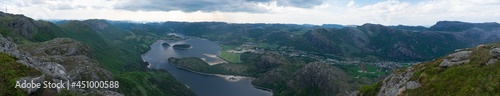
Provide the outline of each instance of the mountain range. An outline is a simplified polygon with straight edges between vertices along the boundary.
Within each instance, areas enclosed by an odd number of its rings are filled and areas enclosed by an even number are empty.
[[[328,25],[318,26],[287,24],[236,24],[221,22],[175,22],[135,23],[94,19],[80,21],[74,20],[65,20],[54,22],[35,20],[25,16],[6,13],[0,13],[0,48],[3,56],[15,59],[2,59],[1,63],[12,62],[10,66],[29,66],[34,69],[20,69],[34,74],[11,77],[4,77],[9,73],[1,73],[0,82],[7,85],[17,80],[24,79],[49,80],[55,81],[64,80],[74,81],[85,80],[119,80],[122,86],[118,89],[72,89],[68,91],[45,89],[10,89],[14,87],[0,87],[0,92],[4,90],[15,90],[17,94],[7,93],[0,93],[1,95],[40,95],[44,94],[95,95],[196,95],[166,71],[148,69],[140,56],[149,50],[149,45],[159,39],[172,39],[166,33],[180,33],[185,35],[205,38],[214,41],[219,41],[223,45],[239,45],[249,42],[276,45],[283,49],[299,50],[313,53],[319,56],[341,60],[358,60],[365,61],[370,57],[376,61],[415,62],[431,61],[398,71],[372,86],[361,87],[360,94],[365,95],[395,95],[402,87],[395,85],[405,85],[408,91],[400,91],[405,94],[418,94],[422,92],[429,95],[441,92],[445,93],[452,90],[440,88],[453,83],[446,83],[435,85],[429,82],[443,82],[452,78],[460,78],[462,73],[452,74],[460,70],[494,70],[487,67],[499,65],[489,62],[496,58],[496,45],[480,45],[480,44],[500,42],[500,23],[471,23],[455,21],[441,21],[428,28],[419,26],[387,26],[376,24],[366,24],[359,26],[352,26]],[[349,75],[349,69],[338,68],[306,57],[302,58],[289,57],[273,54],[261,54],[243,53],[242,58],[242,64],[247,64],[245,72],[240,73],[229,71],[220,74],[234,74],[255,77],[254,85],[260,86],[271,89],[274,95],[348,95],[362,85],[375,83],[379,78],[355,78]],[[481,85],[475,86],[471,84],[478,84],[472,79],[468,79],[470,87],[459,89],[467,95],[467,92],[490,93],[500,92],[496,86]],[[489,84],[497,85],[493,80],[499,80],[497,76],[489,71],[478,78]],[[454,66],[444,67],[440,65],[446,59]],[[465,49],[467,54],[460,54],[464,51],[455,49],[474,47],[479,45],[476,49]],[[185,59],[168,59],[173,62],[180,62]],[[423,90],[423,88],[437,87],[435,90]],[[1,71],[17,70],[3,67]],[[454,64],[470,58],[470,62],[460,63]],[[228,68],[223,63],[220,68]],[[462,58],[454,55],[467,55]],[[456,54],[441,57],[451,53]],[[400,79],[406,81],[396,82]]]

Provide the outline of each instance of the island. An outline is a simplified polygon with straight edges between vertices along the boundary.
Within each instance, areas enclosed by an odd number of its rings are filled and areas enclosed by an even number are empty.
[[[173,46],[174,49],[185,50],[192,48],[192,46],[188,44],[177,44]]]
[[[165,47],[170,47],[170,44],[168,43],[162,43],[162,46]]]

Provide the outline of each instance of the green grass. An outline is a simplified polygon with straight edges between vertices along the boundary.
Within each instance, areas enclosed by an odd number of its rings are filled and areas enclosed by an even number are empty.
[[[24,77],[33,77],[40,76],[41,72],[33,68],[24,65],[20,63],[16,62],[17,58],[15,58],[7,54],[8,53],[1,52],[0,55],[0,82],[0,95],[4,96],[8,96],[10,95],[12,96],[29,95],[24,93],[25,92],[18,88],[15,88],[16,81],[21,78]]]
[[[174,79],[173,80],[173,76],[163,71],[150,71],[148,72],[128,72],[114,77],[117,78],[120,82],[120,87],[127,87],[125,88],[120,88],[120,92],[121,92],[128,95],[135,96],[175,96],[188,95],[192,96],[195,94],[194,93],[188,90],[178,89],[176,88],[185,87],[185,85],[181,83]],[[169,78],[171,79],[166,79]]]
[[[437,59],[433,61],[426,62],[413,66],[415,72],[409,81],[416,81],[420,83],[421,87],[414,89],[403,91],[404,95],[433,96],[449,95],[454,96],[496,96],[500,95],[500,62],[496,62],[491,65],[486,65],[486,62],[493,57],[489,55],[489,50],[494,47],[498,48],[500,45],[498,44],[489,44],[484,47],[469,49],[473,51],[471,54],[470,62],[459,65],[446,68],[438,67],[445,57]],[[373,95],[374,90],[378,89],[378,83],[374,85],[365,86],[360,88],[360,93],[369,96]],[[403,72],[404,68],[400,70],[395,72]]]
[[[359,95],[364,96],[376,96],[378,92],[379,91],[382,84],[382,82],[378,82],[375,84],[371,85],[361,86],[359,89]]]
[[[457,95],[461,96],[470,95],[500,95],[500,62],[496,62],[495,64],[491,65],[483,65],[492,57],[489,55],[489,51],[492,46],[491,45],[484,48],[477,48],[473,51],[470,63],[467,63],[459,66],[455,66],[448,68],[442,68],[438,66],[442,60],[440,59],[434,61],[421,64],[416,67],[417,71],[414,75],[410,80],[414,80],[420,82],[422,85],[422,87],[416,89],[405,91],[406,94],[437,95]]]
[[[241,54],[227,52],[225,51],[221,51],[219,55],[218,56],[227,61],[231,63],[239,63],[241,62],[240,57]]]
[[[240,54],[241,56],[241,54],[226,52],[229,50],[237,50],[235,49],[239,46],[237,45],[222,45],[222,49],[220,53],[217,55],[221,58],[225,60],[230,63],[241,63]]]

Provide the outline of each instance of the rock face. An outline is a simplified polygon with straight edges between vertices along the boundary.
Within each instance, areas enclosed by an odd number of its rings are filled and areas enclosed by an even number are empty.
[[[320,93],[317,93],[317,95],[324,96],[346,95],[347,95],[346,90],[348,89],[343,81],[347,81],[345,80],[348,79],[348,75],[340,69],[331,66],[323,63],[318,62],[314,62],[306,65],[302,68],[297,71],[294,75],[293,79],[287,82],[287,86],[289,86],[289,88],[295,88],[302,89],[306,88],[314,90],[315,89],[319,90]]]
[[[0,52],[4,52],[11,55],[12,56],[18,58],[17,62],[21,63],[27,66],[29,66],[35,68],[40,71],[44,74],[53,78],[58,81],[60,80],[67,81],[68,79],[68,77],[66,73],[66,69],[59,64],[52,62],[43,62],[36,59],[31,56],[30,54],[23,51],[18,48],[17,45],[11,42],[4,38],[0,34]]]
[[[26,45],[24,49],[18,48],[18,46],[10,41],[4,38],[0,34],[0,52],[4,52],[14,57],[19,58],[17,61],[18,62],[36,69],[45,74],[36,78],[22,78],[19,80],[33,80],[38,82],[48,77],[52,78],[52,82],[60,82],[61,79],[64,82],[68,81],[70,82],[84,80],[88,81],[93,80],[100,81],[108,80],[112,80],[112,77],[110,73],[98,67],[96,62],[90,58],[91,55],[88,47],[76,41],[66,38],[56,39],[38,44]],[[84,94],[91,94],[112,93],[116,94],[121,95],[121,94],[108,90],[112,92],[102,92],[107,90],[106,89],[82,89],[70,88],[71,93],[72,92]],[[36,89],[22,89],[30,94],[38,90]],[[59,92],[63,89],[58,89],[55,91]],[[27,52],[23,51],[25,50],[30,50]],[[101,94],[104,95],[111,95],[109,94]],[[30,53],[34,54],[33,57]]]
[[[45,75],[41,75],[43,76],[35,77],[36,78],[26,77],[20,78],[20,79],[16,81],[21,82],[27,81],[26,82],[34,81],[32,82],[42,84],[45,78]],[[24,91],[28,93],[32,93],[38,90],[38,88],[23,88],[23,92]]]
[[[414,89],[420,87],[420,84],[417,82],[413,81],[409,81],[409,79],[413,76],[414,72],[413,73],[413,68],[409,68],[402,72],[397,72],[390,75],[385,79],[382,81],[382,85],[378,94],[378,96],[395,96],[401,94],[401,92],[402,92],[408,89]]]
[[[491,65],[497,62],[500,57],[500,48],[493,48],[495,49],[491,49],[489,52],[492,57],[486,64],[487,65]]]
[[[443,59],[443,61],[441,62],[439,66],[442,67],[449,67],[462,64],[462,63],[466,63],[470,62],[470,59],[469,59],[472,52],[473,51],[462,51],[458,52],[451,54],[447,56],[447,57],[452,59]]]

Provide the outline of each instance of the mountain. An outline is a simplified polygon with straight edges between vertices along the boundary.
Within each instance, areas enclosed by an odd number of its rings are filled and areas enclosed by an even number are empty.
[[[26,66],[28,66],[37,70],[43,74],[35,77],[17,77],[22,79],[16,81],[29,80],[37,81],[39,84],[43,80],[51,82],[59,82],[60,80],[69,82],[85,80],[108,81],[113,80],[111,75],[108,71],[101,69],[89,56],[88,49],[89,48],[79,42],[73,41],[70,39],[56,39],[41,43],[44,45],[34,45],[30,47],[35,49],[27,49],[35,55],[30,55],[30,53],[25,52],[21,47],[21,49],[15,44],[9,41],[0,35],[0,41],[2,45],[2,53],[5,53],[13,57],[18,59],[18,62]],[[70,88],[69,92],[74,92],[74,94],[90,94],[113,95],[122,95],[114,90],[102,89],[89,89],[79,90],[74,88]],[[53,89],[44,89],[30,88],[26,88],[21,90],[23,90],[27,92],[26,96],[33,93],[38,94],[54,94],[54,92],[60,92],[59,90]],[[4,86],[5,89],[13,88],[13,86]],[[16,69],[11,69],[9,70],[3,70],[6,71],[13,71]],[[5,78],[8,79],[16,79],[14,78]],[[21,71],[20,69],[15,71]]]
[[[113,95],[108,93],[113,92],[118,94],[123,93],[123,95],[195,95],[189,89],[178,81],[170,74],[164,71],[146,69],[146,63],[141,60],[140,55],[149,50],[149,45],[156,40],[168,37],[161,37],[164,35],[151,34],[140,31],[133,31],[123,30],[110,24],[104,20],[94,20],[77,21],[73,20],[67,21],[62,21],[57,24],[41,20],[37,21],[25,16],[5,13],[0,13],[0,32],[5,38],[2,37],[3,42],[15,42],[13,43],[0,43],[3,44],[9,44],[1,47],[12,48],[6,51],[17,49],[10,46],[21,46],[18,53],[6,53],[14,58],[28,59],[24,61],[17,62],[30,66],[35,66],[35,69],[40,70],[42,75],[40,78],[31,77],[26,79],[32,79],[49,81],[56,80],[72,81],[87,80],[114,80],[120,82],[120,87],[117,89],[105,90],[83,89],[72,89],[68,91],[62,90],[34,90],[30,89],[20,93],[27,95],[31,95],[50,94],[54,95],[58,94],[73,95],[90,95],[94,94]],[[5,71],[14,73],[17,69],[1,69]],[[2,74],[2,80],[8,75]],[[21,54],[33,54],[31,55],[16,55]],[[14,80],[22,77],[13,77]],[[0,90],[4,90],[3,86]],[[146,79],[149,81],[142,81]]]
[[[490,44],[480,45],[474,48],[460,49],[446,56],[442,57],[407,68],[396,71],[376,84],[369,86],[360,87],[360,95],[365,95],[369,96],[378,95],[386,96],[403,95],[498,95],[500,91],[500,84],[498,83],[500,79],[500,62],[498,62],[500,55],[500,43],[494,43]]]
[[[471,23],[456,21],[439,21],[434,25],[429,28],[429,30],[434,31],[444,31],[457,32],[464,31],[475,28],[486,30],[497,30],[500,28],[500,24],[496,23],[497,22],[487,23]]]
[[[500,40],[499,27],[494,26],[486,28],[476,28],[458,32],[443,32],[429,31],[413,32],[406,30],[402,30],[375,24],[366,24],[353,28],[348,27],[341,29],[323,29],[325,28],[314,29],[304,34],[306,40],[299,40],[302,41],[310,41],[304,44],[309,44],[315,48],[305,48],[302,50],[313,49],[320,51],[347,56],[362,57],[370,55],[373,55],[385,60],[393,60],[412,61],[429,60],[453,51],[454,49],[463,48],[485,43],[497,42]],[[489,25],[485,23],[481,23],[479,24],[471,24],[476,26]]]

